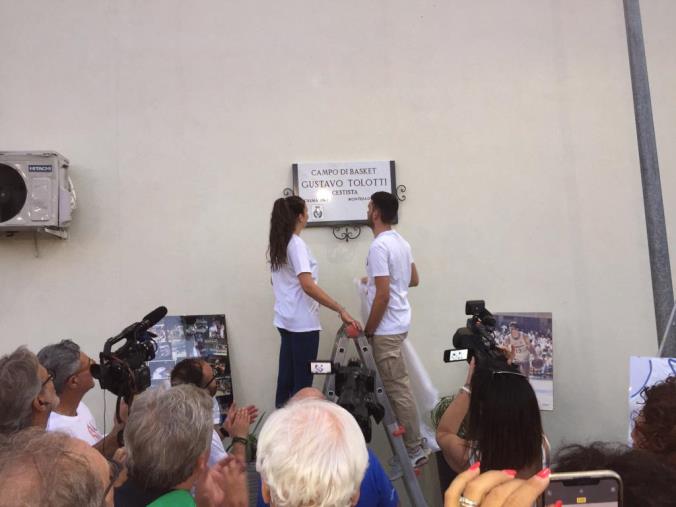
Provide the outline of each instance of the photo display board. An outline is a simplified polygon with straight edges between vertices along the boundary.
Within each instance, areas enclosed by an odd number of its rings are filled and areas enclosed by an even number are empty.
[[[294,193],[306,201],[309,215],[308,226],[365,225],[368,203],[372,194],[378,191],[385,191],[396,195],[396,186],[394,161],[336,162],[310,162],[293,164],[293,177]]]
[[[512,363],[517,366],[523,375],[527,376],[537,398],[540,410],[554,410],[553,394],[554,386],[553,377],[554,373],[553,356],[552,313],[495,313],[495,317],[497,322],[495,330],[497,345],[507,351],[513,356]]]
[[[211,365],[216,376],[214,380],[217,386],[214,407],[214,423],[221,424],[233,399],[233,395],[227,338],[224,315],[190,315],[186,316],[167,316],[148,330],[156,335],[157,350],[155,359],[148,363],[151,374],[151,387],[170,386],[170,374],[175,365],[183,359],[190,357],[202,357]]]

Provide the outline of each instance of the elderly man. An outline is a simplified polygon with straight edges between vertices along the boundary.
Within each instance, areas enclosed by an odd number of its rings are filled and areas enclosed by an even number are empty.
[[[42,365],[54,374],[54,386],[61,401],[50,416],[47,427],[47,431],[62,431],[76,438],[83,440],[110,458],[119,447],[118,434],[125,426],[122,422],[116,421],[110,433],[104,438],[98,429],[92,413],[82,400],[85,394],[95,386],[95,382],[90,370],[91,365],[95,363],[88,355],[81,351],[79,346],[70,340],[62,340],[60,343],[49,345],[40,350],[37,357]]]
[[[232,436],[232,454],[245,462],[245,456],[248,434],[250,424],[257,418],[257,410],[255,405],[240,409],[233,403],[228,412],[227,417],[221,428],[215,428],[213,432],[208,466],[212,466],[228,456],[223,445],[220,430]],[[207,391],[211,397],[215,396],[217,389],[216,379],[217,375],[210,364],[202,358],[186,358],[176,364],[171,373],[171,385],[192,384]]]
[[[36,356],[25,347],[19,347],[15,352],[0,358],[0,424],[0,434],[9,434],[31,426],[36,426],[44,429],[47,423],[51,411],[60,403],[52,381],[53,377],[44,367],[40,365]]]
[[[272,506],[297,507],[311,505],[315,507],[345,507],[357,505],[359,497],[360,486],[368,464],[368,454],[363,434],[354,418],[345,410],[337,405],[323,400],[308,399],[288,404],[271,415],[263,427],[258,442],[257,469],[261,474],[263,500]]]
[[[103,456],[85,443],[62,433],[50,433],[38,428],[29,428],[0,439],[0,489],[3,493],[0,497],[0,507],[20,506],[81,507],[99,507],[103,505],[112,507],[113,501],[112,488],[117,477],[117,468],[112,468]]]
[[[367,449],[369,457],[368,464],[365,474],[360,486],[359,497],[356,507],[395,507],[399,505],[399,498],[395,488],[382,467],[376,455],[371,449]],[[307,399],[324,400],[326,399],[323,393],[318,389],[311,387],[300,389],[287,403],[293,403]],[[257,501],[258,507],[268,507],[263,499],[260,490]]]
[[[196,505],[190,492],[195,485],[200,505],[233,505],[226,502],[226,496],[222,488],[226,481],[223,474],[227,475],[228,465],[222,463],[206,471],[213,428],[211,417],[212,402],[206,391],[191,385],[180,385],[167,389],[155,389],[147,391],[135,398],[125,430],[125,447],[127,455],[128,480],[115,491],[115,506],[120,507],[162,506],[183,507],[192,507]],[[246,498],[246,484],[243,470],[236,470],[239,475],[227,492],[227,499],[231,501],[237,498]],[[246,504],[245,500],[235,505]]]

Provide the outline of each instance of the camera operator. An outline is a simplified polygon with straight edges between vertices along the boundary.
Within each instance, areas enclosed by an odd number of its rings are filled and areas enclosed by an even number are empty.
[[[460,390],[441,418],[437,430],[437,441],[449,466],[457,472],[461,472],[471,465],[480,461],[482,470],[515,470],[518,478],[527,478],[549,465],[549,444],[543,432],[537,400],[528,379],[514,366],[508,365],[506,359],[483,357],[477,364],[474,358],[470,363],[465,384]],[[459,428],[469,411],[469,422],[467,430],[468,441],[458,436]]]
[[[53,382],[53,376],[38,361],[37,357],[25,347],[20,347],[12,353],[0,358],[0,424],[0,434],[10,434],[31,426],[45,428],[51,412],[59,403]]]
[[[66,507],[113,507],[113,487],[116,481],[118,468],[113,468],[102,455],[82,441],[59,432],[47,432],[38,428],[29,428],[5,438],[0,438],[0,491],[7,494],[0,495],[0,507],[33,506]]]
[[[255,421],[258,411],[254,405],[239,410],[233,402],[221,429],[215,427],[212,435],[211,450],[208,463],[210,467],[228,456],[224,448],[221,437],[221,431],[230,435],[233,439],[233,455],[239,457],[242,461],[246,461],[246,447],[250,424]],[[212,366],[202,358],[186,358],[176,364],[171,373],[171,385],[191,384],[206,390],[211,397],[215,396],[217,390],[216,379],[218,375],[214,371]]]
[[[62,431],[74,437],[82,440],[94,447],[107,457],[112,457],[114,453],[119,447],[118,434],[124,427],[124,421],[115,421],[112,429],[108,435],[104,438],[97,428],[96,422],[88,407],[82,400],[85,394],[96,385],[90,369],[94,362],[88,355],[81,351],[79,346],[71,340],[63,340],[59,343],[46,346],[38,354],[38,358],[43,366],[54,373],[54,386],[60,398],[60,402],[50,416],[47,426],[47,431]],[[123,405],[120,416],[126,418],[126,406]]]

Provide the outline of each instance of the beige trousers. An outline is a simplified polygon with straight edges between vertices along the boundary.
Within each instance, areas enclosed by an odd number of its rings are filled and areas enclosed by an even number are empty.
[[[421,444],[420,427],[416,404],[413,397],[406,365],[401,350],[401,346],[408,333],[395,335],[376,335],[369,340],[378,369],[386,392],[398,421],[405,428],[404,441],[408,450],[412,451]]]

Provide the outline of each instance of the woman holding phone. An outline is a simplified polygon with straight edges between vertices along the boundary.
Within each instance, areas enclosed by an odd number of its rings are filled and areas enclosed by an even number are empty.
[[[318,268],[317,263],[310,250],[300,236],[308,221],[307,207],[304,200],[296,195],[275,200],[271,214],[268,252],[275,300],[273,323],[281,335],[280,355],[275,404],[279,408],[294,394],[302,388],[311,386],[313,377],[309,370],[309,362],[317,359],[320,325],[318,306],[322,305],[338,313],[343,323],[359,327],[359,323],[338,303],[333,299],[317,284],[318,276]]]

